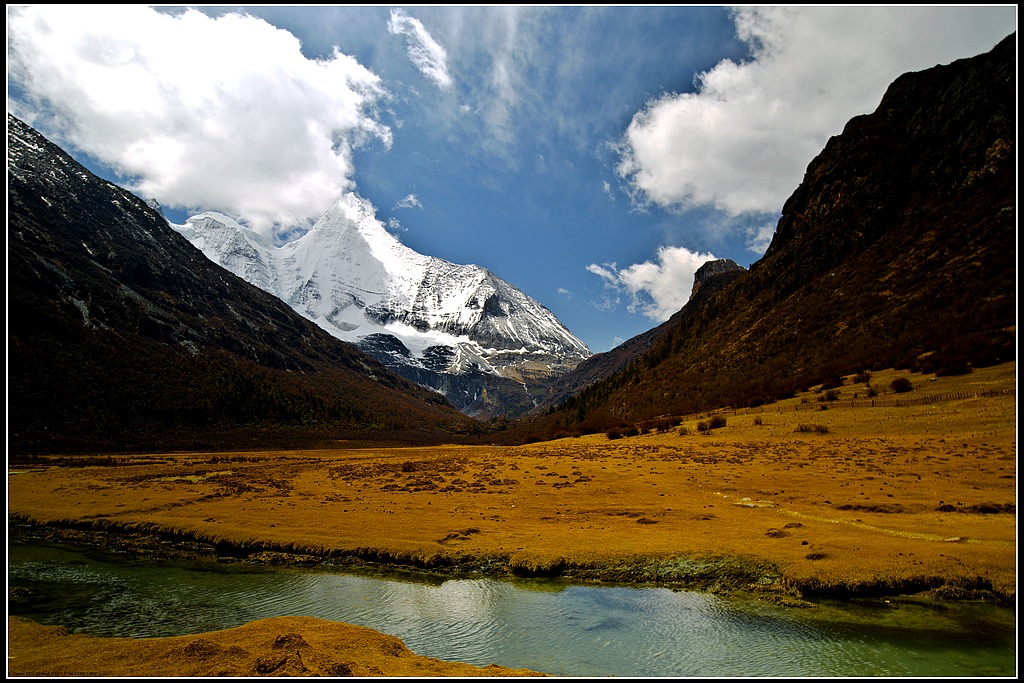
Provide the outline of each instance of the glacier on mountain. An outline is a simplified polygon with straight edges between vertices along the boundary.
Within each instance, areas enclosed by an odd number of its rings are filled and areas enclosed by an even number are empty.
[[[307,233],[278,247],[223,213],[203,212],[173,227],[209,258],[238,276],[277,297],[339,339],[353,343],[390,364],[402,366],[422,384],[431,385],[429,373],[484,373],[525,384],[526,377],[556,375],[569,370],[590,355],[589,349],[564,326],[549,309],[480,266],[456,264],[416,252],[387,232],[368,201],[351,192],[339,199]],[[447,395],[444,387],[433,387]]]

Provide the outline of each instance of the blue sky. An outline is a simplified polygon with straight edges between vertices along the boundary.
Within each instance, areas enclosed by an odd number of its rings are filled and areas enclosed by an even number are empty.
[[[419,252],[488,268],[548,307],[596,353],[659,324],[687,301],[695,269],[709,258],[730,258],[747,267],[764,253],[782,208],[811,160],[851,117],[872,111],[896,76],[987,51],[1016,29],[1016,6],[848,7],[544,6],[360,6],[271,7],[8,6],[8,111],[24,119],[99,174],[161,204],[176,223],[201,210],[222,210],[281,243],[302,233],[344,192],[353,191],[370,200],[395,236]]]

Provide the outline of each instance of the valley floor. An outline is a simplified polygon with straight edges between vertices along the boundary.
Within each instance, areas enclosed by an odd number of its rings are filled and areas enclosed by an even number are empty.
[[[709,416],[693,416],[669,431],[616,439],[595,435],[516,447],[441,447],[274,452],[152,454],[127,457],[38,458],[8,475],[9,521],[66,542],[100,542],[154,557],[213,552],[226,559],[267,563],[380,562],[444,573],[556,575],[584,582],[649,583],[684,588],[750,591],[779,604],[806,604],[818,596],[922,593],[941,598],[992,600],[1014,605],[1016,581],[1016,438],[1015,363],[960,376],[939,378],[888,371],[875,374],[870,382],[882,393],[896,375],[910,377],[916,405],[890,405],[897,395],[881,393],[875,407],[860,407],[866,386],[847,384],[833,402],[814,392],[755,410],[721,411],[726,426],[701,434],[696,425]],[[21,641],[11,635],[12,667]]]

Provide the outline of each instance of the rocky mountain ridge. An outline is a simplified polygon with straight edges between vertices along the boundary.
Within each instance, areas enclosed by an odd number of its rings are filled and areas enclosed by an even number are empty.
[[[221,447],[347,437],[363,434],[451,435],[477,431],[479,426],[435,394],[390,372],[381,363],[331,336],[280,301],[206,259],[140,198],[93,175],[28,125],[8,115],[8,446],[14,452]]]
[[[557,378],[551,385],[546,396],[530,413],[534,415],[542,413],[590,385],[613,375],[653,348],[664,335],[677,326],[693,307],[702,301],[723,290],[747,270],[730,259],[717,259],[705,263],[695,272],[693,285],[687,305],[663,323],[626,341],[607,352],[594,355],[579,364],[572,370]]]
[[[407,378],[445,394],[455,406],[472,415],[514,414],[530,408],[551,378],[566,372],[591,353],[548,309],[481,266],[457,264],[415,252],[388,233],[368,202],[351,193],[340,198],[306,234],[277,247],[225,215],[208,212],[189,218],[185,224],[172,226],[210,259],[280,299],[336,337],[353,343]]]

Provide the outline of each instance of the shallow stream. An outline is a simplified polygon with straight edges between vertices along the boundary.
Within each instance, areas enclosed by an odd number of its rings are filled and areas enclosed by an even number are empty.
[[[984,604],[950,605],[892,600],[834,602],[807,609],[777,607],[758,600],[660,588],[584,587],[549,580],[505,581],[492,579],[418,580],[405,576],[338,573],[321,569],[271,569],[211,562],[163,563],[91,557],[83,552],[11,541],[8,548],[8,585],[18,591],[18,600],[9,600],[9,612],[95,636],[164,637],[225,629],[266,617],[300,615],[360,625],[401,638],[414,653],[439,659],[530,669],[560,676],[695,677],[846,677],[873,676],[930,677],[1016,676],[1016,629],[1013,611]]]

